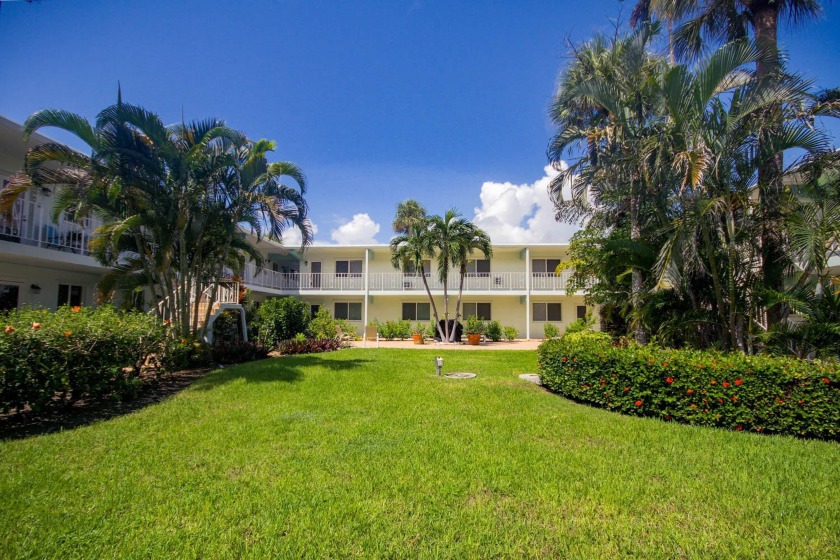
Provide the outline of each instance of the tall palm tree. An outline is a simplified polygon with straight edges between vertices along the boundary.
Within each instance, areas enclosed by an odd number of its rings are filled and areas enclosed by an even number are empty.
[[[461,251],[462,241],[472,225],[455,209],[450,209],[442,216],[433,216],[429,218],[429,232],[436,262],[439,280],[443,287],[444,313],[444,336],[443,340],[450,341],[451,335],[449,320],[448,282],[453,258]]]
[[[395,233],[402,234],[411,233],[412,228],[418,225],[422,226],[426,217],[426,209],[416,200],[412,199],[408,199],[399,203],[397,207],[396,216],[392,224],[392,227]]]
[[[658,189],[650,181],[655,177],[647,171],[648,161],[640,157],[643,144],[650,143],[653,122],[660,118],[656,77],[660,76],[664,62],[649,53],[647,47],[655,29],[646,27],[633,34],[624,37],[606,38],[600,35],[574,51],[574,60],[562,73],[557,92],[550,108],[550,116],[558,131],[549,144],[548,157],[555,167],[562,170],[552,182],[550,190],[556,206],[558,219],[577,221],[586,218],[595,227],[614,227],[628,217],[631,241],[642,242],[642,225],[646,194],[653,194]],[[644,286],[644,271],[638,266],[632,266],[632,306],[636,313],[641,311]],[[635,322],[635,339],[641,343],[647,342],[647,334],[641,321]],[[566,169],[561,165],[568,153],[576,158]],[[571,198],[563,196],[563,187],[571,183]],[[649,153],[649,158],[656,159],[656,153]]]
[[[440,321],[437,308],[429,286],[424,261],[434,255],[435,248],[428,221],[413,223],[410,230],[393,238],[390,243],[391,264],[394,268],[405,270],[411,268],[419,272],[424,286],[441,340],[446,340],[445,333],[440,328]]]
[[[455,311],[455,317],[456,323],[461,316],[461,308],[463,288],[467,270],[467,265],[475,251],[481,252],[484,258],[492,258],[492,245],[488,233],[467,221],[463,226],[456,231],[456,237],[453,250],[450,256],[450,263],[459,269],[459,285],[457,301]],[[449,341],[453,342],[454,331],[450,335]]]

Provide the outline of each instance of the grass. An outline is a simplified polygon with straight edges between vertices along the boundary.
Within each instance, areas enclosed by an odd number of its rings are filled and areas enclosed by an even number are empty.
[[[384,557],[467,558],[472,557],[617,558],[828,558],[840,549],[840,446],[834,443],[710,430],[622,416],[571,402],[518,379],[517,373],[536,371],[534,352],[446,352],[445,370],[477,372],[477,379],[456,381],[433,377],[433,350],[359,350],[267,360],[214,372],[175,397],[132,414],[66,432],[0,443],[0,558],[147,558]]]

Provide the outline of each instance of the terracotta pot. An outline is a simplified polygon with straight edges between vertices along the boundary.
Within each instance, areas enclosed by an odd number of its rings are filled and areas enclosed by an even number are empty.
[[[479,345],[480,343],[481,338],[481,334],[467,334],[467,338],[469,346],[470,345]]]
[[[414,334],[412,335],[414,344],[418,344],[420,345],[424,344],[424,339],[422,334]]]

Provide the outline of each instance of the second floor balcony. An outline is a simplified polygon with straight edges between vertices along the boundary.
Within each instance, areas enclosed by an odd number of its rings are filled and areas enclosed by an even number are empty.
[[[243,282],[253,287],[262,287],[289,293],[333,292],[364,293],[366,286],[365,273],[314,273],[278,272],[259,268],[252,264],[247,264],[243,272]],[[491,272],[487,273],[468,273],[464,280],[464,292],[492,292],[525,293],[528,289],[527,274],[523,272]],[[425,292],[424,280],[420,275],[414,274],[372,272],[367,279],[367,288],[370,293]],[[573,271],[568,270],[558,275],[551,273],[532,273],[530,287],[531,292],[554,292],[566,290]],[[443,283],[435,276],[426,275],[426,281],[431,292],[438,294],[443,292]],[[459,289],[460,278],[458,274],[453,274],[448,279],[447,288],[451,293]]]

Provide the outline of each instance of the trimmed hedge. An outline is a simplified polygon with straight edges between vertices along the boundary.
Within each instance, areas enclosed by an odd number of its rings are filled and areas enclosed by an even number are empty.
[[[0,409],[7,411],[27,406],[38,409],[52,403],[71,404],[81,399],[109,395],[119,398],[130,396],[138,390],[141,383],[138,377],[141,368],[151,354],[160,352],[164,342],[164,329],[157,318],[138,312],[121,313],[109,306],[72,308],[65,306],[55,312],[38,308],[25,308],[0,315]]]
[[[333,339],[297,338],[283,341],[279,345],[278,349],[281,354],[288,355],[314,353],[333,351],[338,350],[341,346],[341,341]]]
[[[840,365],[834,363],[694,350],[670,350],[633,344],[621,347],[613,344],[607,334],[590,332],[569,335],[542,343],[538,350],[541,381],[546,388],[575,400],[631,415],[652,417],[695,425],[836,440],[840,438]]]

